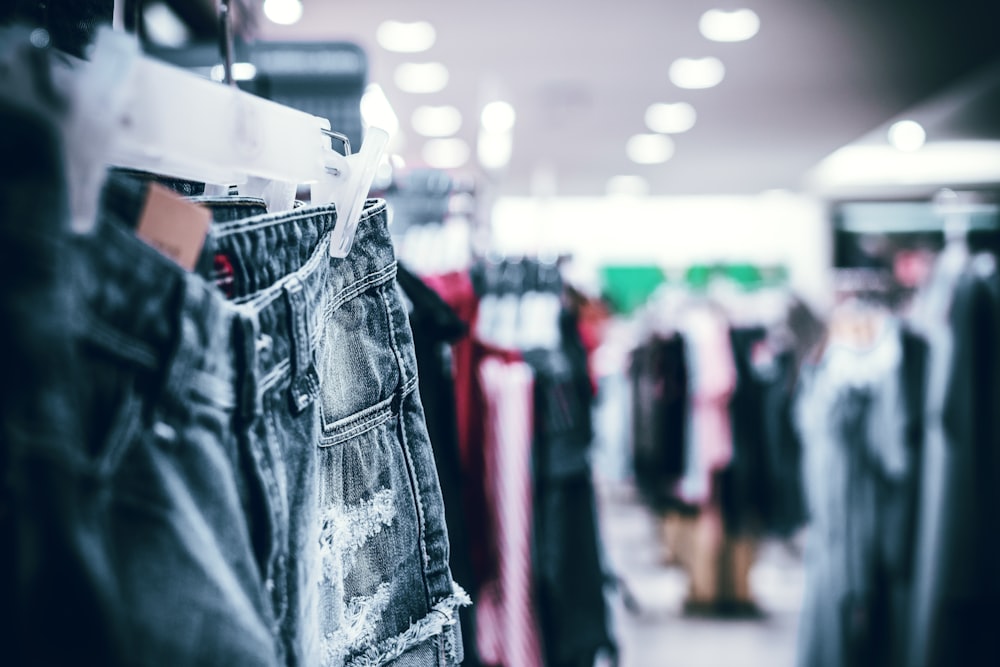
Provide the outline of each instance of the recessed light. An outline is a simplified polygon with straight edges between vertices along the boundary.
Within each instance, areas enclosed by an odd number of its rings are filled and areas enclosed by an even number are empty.
[[[749,9],[739,9],[731,11],[713,9],[704,13],[699,22],[699,27],[703,36],[710,40],[720,42],[738,42],[748,40],[758,33],[760,26],[760,20],[757,14]]]
[[[691,129],[695,124],[697,115],[693,106],[684,102],[670,104],[664,103],[657,103],[649,106],[644,117],[647,127],[654,132],[672,134],[682,133]]]
[[[516,120],[516,113],[512,105],[504,101],[494,101],[485,105],[481,114],[481,123],[484,130],[493,133],[501,133],[506,132],[512,129]]]
[[[436,41],[436,32],[432,24],[425,21],[407,22],[388,20],[380,24],[376,32],[376,38],[379,44],[387,50],[400,53],[419,53],[430,49]]]
[[[266,17],[271,21],[280,25],[291,25],[296,23],[301,19],[303,12],[303,6],[300,0],[265,0],[263,6],[263,10]]]
[[[401,91],[412,93],[432,93],[442,91],[446,86],[449,79],[449,74],[447,69],[443,64],[435,62],[427,63],[405,63],[398,66],[394,74],[394,81]]]
[[[639,134],[632,137],[627,141],[626,151],[629,158],[639,164],[654,164],[666,162],[674,155],[674,143],[670,137],[658,134]]]
[[[464,141],[457,138],[433,139],[425,143],[422,153],[424,160],[430,167],[441,169],[452,169],[460,167],[466,163],[470,154],[469,145]]]
[[[711,57],[703,58],[681,58],[674,61],[671,65],[669,71],[670,80],[678,87],[688,89],[702,89],[714,87],[723,81],[725,73],[724,64],[717,58]]]
[[[891,126],[888,132],[888,138],[890,143],[900,151],[911,152],[918,150],[923,146],[926,140],[926,133],[923,127],[917,122],[910,120],[903,120],[895,123]]]
[[[411,117],[412,126],[417,133],[429,137],[448,137],[458,132],[462,124],[462,117],[460,111],[452,106],[422,106],[415,109]]]

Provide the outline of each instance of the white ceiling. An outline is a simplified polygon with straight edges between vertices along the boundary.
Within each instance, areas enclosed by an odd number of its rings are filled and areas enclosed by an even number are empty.
[[[778,188],[799,189],[805,172],[833,150],[861,136],[931,92],[998,45],[981,46],[983,29],[969,22],[933,27],[913,21],[938,16],[930,10],[915,11],[921,0],[894,4],[906,10],[897,15],[857,9],[865,3],[853,0],[582,0],[428,1],[399,0],[304,0],[303,20],[291,27],[278,26],[260,16],[258,37],[265,39],[350,40],[359,42],[370,56],[370,81],[380,83],[400,120],[403,143],[399,150],[409,166],[420,166],[423,139],[412,130],[409,118],[418,105],[455,105],[465,120],[458,135],[474,147],[481,104],[497,97],[511,101],[517,112],[512,161],[504,174],[493,176],[498,194],[536,194],[543,175],[560,195],[603,195],[610,177],[631,173],[648,179],[653,194],[752,193]],[[624,146],[631,135],[645,132],[644,113],[651,103],[682,101],[692,104],[699,115],[693,130],[675,137],[676,153],[666,164],[638,166],[627,158]],[[698,19],[706,9],[750,7],[761,17],[760,32],[743,43],[712,43],[699,34]],[[426,54],[392,54],[375,43],[376,26],[388,19],[431,22],[436,30],[436,42]],[[705,90],[681,90],[668,81],[669,63],[680,57],[716,56],[723,61],[727,72],[720,86]],[[439,93],[419,95],[401,92],[393,83],[393,69],[402,62],[443,62],[451,73],[448,85]],[[957,52],[967,44],[974,53]],[[475,169],[474,158],[464,170]]]

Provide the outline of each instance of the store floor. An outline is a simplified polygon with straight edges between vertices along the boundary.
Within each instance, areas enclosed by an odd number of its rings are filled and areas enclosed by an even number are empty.
[[[665,565],[654,518],[636,499],[630,489],[602,487],[600,491],[601,519],[606,551],[612,567],[624,582],[627,593],[616,597],[612,608],[621,652],[620,667],[790,667],[794,666],[796,633],[803,583],[801,560],[793,549],[783,544],[764,544],[750,577],[755,597],[766,614],[761,620],[729,620],[686,617],[681,612],[687,585],[686,575],[678,568]],[[624,601],[625,596],[631,596],[635,608],[629,611]]]

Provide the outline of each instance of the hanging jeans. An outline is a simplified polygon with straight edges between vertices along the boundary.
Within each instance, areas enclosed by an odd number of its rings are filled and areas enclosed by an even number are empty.
[[[400,666],[449,665],[461,663],[463,653],[456,610],[470,600],[452,581],[449,565],[449,544],[441,493],[419,393],[414,346],[407,312],[396,281],[396,265],[387,225],[385,202],[369,201],[364,211],[351,252],[346,258],[330,260],[319,355],[321,433],[318,442],[319,501],[324,584],[320,595],[320,617],[324,630],[324,664],[369,667],[391,664]]]
[[[276,618],[255,557],[253,507],[265,495],[255,468],[243,407],[250,345],[244,318],[202,277],[184,270],[135,237],[131,229],[141,210],[143,188],[112,180],[105,189],[102,214],[95,233],[77,242],[82,265],[73,287],[80,310],[77,348],[81,370],[75,383],[83,446],[75,463],[88,494],[80,500],[94,506],[101,531],[89,545],[92,557],[104,559],[113,575],[113,620],[124,661],[131,665],[280,665],[280,650],[275,639]]]
[[[290,664],[315,665],[380,664],[431,665],[458,663],[463,655],[454,611],[464,600],[464,593],[455,591],[448,566],[449,548],[441,494],[416,384],[416,360],[407,315],[396,288],[396,267],[382,203],[368,202],[349,258],[329,259],[325,240],[337,221],[333,206],[306,207],[279,214],[265,214],[259,200],[237,197],[191,199],[212,209],[215,222],[208,241],[215,280],[253,330],[256,365],[246,398],[256,415],[268,417],[251,429],[251,446],[265,494],[264,525],[271,527],[257,546]]]

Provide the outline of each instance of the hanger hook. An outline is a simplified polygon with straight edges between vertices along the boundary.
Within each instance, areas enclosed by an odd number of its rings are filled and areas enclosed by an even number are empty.
[[[234,86],[235,84],[233,76],[233,38],[232,13],[230,0],[220,0],[219,12],[220,32],[220,50],[223,58],[224,74],[224,80],[227,85]]]

